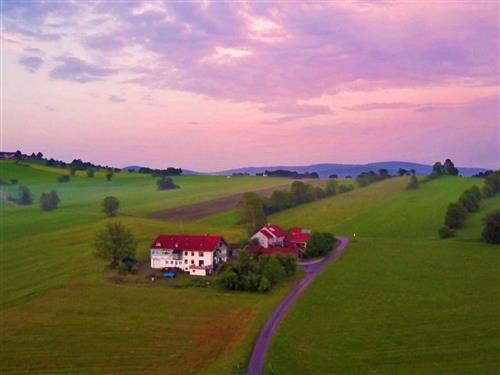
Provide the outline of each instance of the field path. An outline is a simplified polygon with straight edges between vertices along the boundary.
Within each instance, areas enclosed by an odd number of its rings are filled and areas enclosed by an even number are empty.
[[[283,300],[273,313],[262,329],[254,345],[248,367],[247,371],[247,375],[261,375],[266,355],[272,339],[281,321],[292,305],[304,291],[326,266],[342,254],[347,249],[349,242],[348,238],[344,237],[337,237],[340,241],[339,246],[326,257],[322,261],[303,265],[307,274],[292,290]]]

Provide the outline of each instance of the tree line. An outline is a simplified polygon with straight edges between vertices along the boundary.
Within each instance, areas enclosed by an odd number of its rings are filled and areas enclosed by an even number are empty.
[[[255,192],[248,192],[244,194],[238,206],[239,218],[239,223],[244,226],[248,234],[253,234],[259,229],[267,223],[267,215],[271,214],[299,205],[350,191],[355,188],[351,185],[339,185],[337,181],[333,180],[329,180],[325,188],[305,183],[302,181],[294,181],[291,185],[289,190],[277,190],[273,191],[270,197],[262,198]]]
[[[462,192],[457,202],[453,202],[449,204],[445,215],[444,226],[439,229],[439,236],[442,238],[448,238],[454,236],[456,230],[464,226],[468,214],[479,210],[481,200],[494,196],[500,192],[500,170],[493,173],[488,174],[484,181],[482,189],[476,186],[474,186]],[[495,233],[494,219],[499,217],[492,214],[485,219],[485,228],[482,235],[487,242],[496,243],[500,240]],[[486,228],[494,228],[489,230]]]
[[[279,170],[267,170],[262,174],[264,175],[274,177],[281,177],[295,179],[319,179],[319,174],[316,172],[309,172],[307,171],[303,173],[300,173],[296,171],[294,171],[278,169]]]

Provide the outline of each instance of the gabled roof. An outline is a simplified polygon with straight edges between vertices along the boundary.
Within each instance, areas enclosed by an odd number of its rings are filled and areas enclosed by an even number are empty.
[[[274,238],[275,236],[268,230],[264,227],[262,228],[261,228],[259,232],[263,234],[268,238]]]
[[[280,227],[276,225],[270,224],[269,224],[264,227],[264,228],[268,230],[277,237],[285,237],[287,233],[286,232],[285,230],[284,230]]]
[[[151,244],[151,249],[170,249],[188,251],[194,251],[211,252],[215,250],[220,241],[226,242],[221,236],[199,235],[169,235],[161,234]]]
[[[289,233],[286,238],[288,242],[295,243],[307,243],[309,240],[311,236],[311,233],[305,232],[297,232],[293,233]]]

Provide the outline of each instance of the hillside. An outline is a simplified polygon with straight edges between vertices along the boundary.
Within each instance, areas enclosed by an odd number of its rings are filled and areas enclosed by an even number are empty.
[[[481,211],[469,217],[466,226],[454,239],[438,240],[436,230],[442,223],[447,204],[478,180],[448,177],[429,182],[416,191],[404,191],[405,178],[378,183],[367,189],[361,189],[344,196],[295,208],[273,216],[271,220],[286,226],[301,218],[307,226],[343,234],[356,233],[356,239],[342,258],[324,272],[299,301],[284,321],[273,343],[267,362],[267,373],[301,374],[306,373],[494,373],[498,367],[499,312],[498,307],[498,247],[480,242],[481,218],[493,208],[500,208],[500,196],[484,201]]]
[[[321,178],[328,178],[331,174],[336,174],[340,177],[344,177],[349,176],[354,177],[362,172],[366,172],[371,170],[376,171],[383,168],[387,169],[391,175],[396,175],[399,168],[409,170],[414,169],[417,175],[428,175],[433,170],[431,165],[408,162],[394,161],[388,161],[386,162],[380,162],[364,164],[336,164],[330,163],[306,165],[307,166],[282,166],[244,167],[212,173],[218,175],[229,175],[233,173],[248,173],[253,175],[256,173],[261,173],[267,170],[273,170],[282,169],[296,171],[300,173],[309,172],[317,172]],[[458,167],[462,176],[471,176],[479,172],[485,171],[485,168],[476,168]]]

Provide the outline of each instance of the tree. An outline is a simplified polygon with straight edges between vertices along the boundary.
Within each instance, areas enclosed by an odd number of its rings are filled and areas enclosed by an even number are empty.
[[[301,181],[294,181],[291,186],[291,193],[295,203],[296,205],[308,202],[310,199],[310,192],[308,192],[308,185]]]
[[[95,170],[91,168],[87,169],[87,177],[91,178],[94,177],[95,173]]]
[[[485,180],[485,184],[483,188],[483,195],[486,197],[491,197],[497,194],[500,190],[500,170],[497,170],[497,171],[493,173],[488,175]]]
[[[379,173],[380,179],[386,179],[390,177],[389,172],[387,169],[383,168],[381,169],[379,169]]]
[[[453,229],[460,228],[465,222],[467,212],[463,205],[459,203],[450,203],[447,210],[445,218],[445,225]]]
[[[53,190],[48,193],[42,193],[40,197],[39,202],[40,206],[43,211],[50,211],[56,209],[60,201],[59,197],[56,191],[54,190]]]
[[[480,197],[479,199],[476,194],[473,190],[469,189],[463,192],[459,198],[459,203],[469,212],[476,212],[479,208]]]
[[[444,165],[443,164],[444,172],[449,175],[456,176],[459,174],[459,170],[455,167],[453,162],[452,162],[450,158],[446,159]]]
[[[438,233],[439,233],[440,238],[444,239],[447,238],[454,236],[455,230],[447,226],[444,226],[440,228]]]
[[[14,155],[14,159],[19,161],[20,160],[24,159],[23,158],[23,155],[20,150],[17,150]]]
[[[171,177],[163,176],[157,180],[157,184],[158,190],[168,190],[175,189],[179,188],[179,186],[175,184],[172,178]]]
[[[417,189],[419,187],[419,183],[417,177],[414,175],[413,174],[410,178],[410,180],[407,186],[407,189],[410,190]]]
[[[137,243],[131,231],[120,222],[118,221],[114,221],[106,224],[106,226],[96,231],[94,241],[94,255],[99,258],[110,261],[110,266],[116,267],[120,261],[126,258],[135,258],[136,247]]]
[[[116,216],[120,203],[118,199],[116,197],[112,196],[109,196],[105,197],[102,203],[103,211],[108,217]]]
[[[262,270],[262,276],[268,279],[271,285],[275,285],[284,279],[286,275],[286,273],[282,265],[275,254],[271,256],[266,258]]]
[[[443,164],[440,162],[436,162],[433,166],[433,170],[431,174],[431,176],[436,177],[438,177],[444,174],[445,171],[444,168]]]
[[[335,243],[335,239],[333,235],[327,232],[321,233],[323,232],[313,232],[308,242],[305,253],[309,257],[323,256],[324,255],[331,251]]]
[[[66,183],[70,181],[70,176],[68,175],[61,175],[57,177],[57,181],[60,183]]]
[[[76,169],[74,168],[70,168],[70,174],[71,176],[75,176],[76,172]]]
[[[495,210],[489,214],[483,219],[484,225],[482,233],[482,236],[485,241],[492,244],[500,244],[500,210]]]
[[[398,172],[399,177],[400,176],[408,175],[409,174],[408,170],[407,170],[403,168],[399,168],[397,174]]]
[[[277,212],[291,207],[294,205],[293,195],[288,191],[280,190],[275,190],[267,201],[266,206],[266,212],[269,213]]]
[[[260,197],[254,192],[248,192],[243,195],[242,200],[239,205],[240,222],[246,229],[249,234],[252,234],[265,225],[267,220],[262,201]]]
[[[40,152],[39,151],[36,155],[36,160],[42,160],[43,158],[43,154]]]
[[[17,203],[21,205],[28,205],[32,204],[33,199],[32,201],[31,193],[28,187],[21,185],[18,189],[18,198]]]
[[[332,196],[337,194],[338,184],[336,180],[329,180],[325,189],[326,195],[328,196]]]
[[[113,176],[113,172],[111,169],[107,170],[106,175],[106,177],[107,181],[111,181],[111,180]]]

